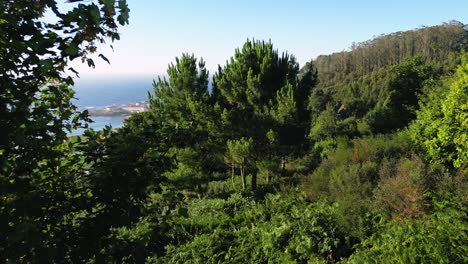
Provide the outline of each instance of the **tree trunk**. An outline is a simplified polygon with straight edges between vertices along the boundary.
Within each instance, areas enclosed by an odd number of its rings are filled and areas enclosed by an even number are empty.
[[[240,170],[242,181],[242,185],[243,191],[246,191],[246,177],[244,171],[244,167],[245,166],[241,165]]]
[[[256,191],[257,183],[257,172],[255,169],[252,174],[251,182],[251,186],[252,192],[255,192]]]
[[[282,173],[284,176],[285,171],[286,159],[284,158],[282,158],[281,163],[281,167]]]
[[[231,175],[232,187],[234,191],[236,190],[235,185],[234,177],[235,171],[235,164],[233,163],[231,163]]]
[[[271,180],[271,175],[269,171],[267,174],[266,181],[267,179],[267,184],[269,184]]]

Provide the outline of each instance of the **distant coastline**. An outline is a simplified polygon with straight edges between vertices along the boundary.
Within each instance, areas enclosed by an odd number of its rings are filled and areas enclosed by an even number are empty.
[[[81,111],[87,110],[93,122],[88,123],[88,127],[97,131],[101,130],[107,126],[111,126],[115,129],[123,126],[125,120],[139,109],[125,109],[126,106],[137,106],[136,101],[140,104],[148,104],[148,93],[152,91],[151,83],[153,78],[146,77],[122,78],[117,78],[103,77],[99,79],[79,79],[75,84],[75,88],[76,94],[73,102],[77,107]],[[70,133],[70,135],[79,135],[83,133],[85,129],[78,129]]]
[[[87,109],[90,115],[93,116],[122,116],[126,117],[132,115],[130,114],[136,113],[147,112],[149,109],[149,103],[146,101],[142,101],[140,102],[125,104],[119,104],[107,106],[102,107],[90,108]]]

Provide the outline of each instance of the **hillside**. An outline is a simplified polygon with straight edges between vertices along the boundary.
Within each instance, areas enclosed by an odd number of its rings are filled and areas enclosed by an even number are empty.
[[[318,84],[312,91],[309,100],[309,110],[312,115],[310,137],[316,141],[323,139],[322,135],[347,136],[367,135],[378,133],[388,133],[404,127],[414,119],[419,106],[418,100],[423,93],[427,92],[428,83],[435,82],[447,74],[453,73],[460,61],[460,53],[468,44],[468,30],[467,26],[459,22],[451,22],[436,26],[419,28],[414,30],[386,35],[382,35],[366,42],[356,44],[348,51],[319,56],[301,69],[302,74],[308,71],[318,71]],[[313,121],[323,119],[330,120],[331,113],[337,119],[333,126],[327,125],[327,132],[319,122]],[[338,127],[342,127],[339,133],[331,131]]]
[[[453,21],[440,25],[418,28],[413,30],[393,33],[386,35],[381,35],[367,41],[353,44],[348,51],[337,52],[330,55],[322,55],[313,60],[313,63],[320,73],[320,79],[322,86],[326,86],[331,82],[339,82],[344,79],[349,78],[356,78],[376,71],[381,68],[401,63],[405,58],[420,56],[426,62],[446,62],[450,60],[456,59],[456,54],[468,47],[468,26],[458,21]]]

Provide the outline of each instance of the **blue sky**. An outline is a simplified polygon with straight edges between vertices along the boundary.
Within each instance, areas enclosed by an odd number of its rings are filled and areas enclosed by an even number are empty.
[[[219,64],[224,65],[236,48],[241,46],[247,38],[270,40],[279,51],[287,51],[295,56],[301,65],[321,54],[327,54],[346,49],[354,42],[364,41],[380,34],[408,30],[425,25],[430,26],[453,20],[468,24],[468,0],[394,0],[390,1],[302,0],[277,1],[273,0],[200,0],[196,1],[168,0],[127,0],[130,8],[130,24],[121,29],[121,40],[114,44],[114,52],[102,45],[101,50],[111,61],[111,65],[99,62],[94,70],[74,61],[75,67],[79,69],[82,78],[92,77],[156,75],[165,73],[168,64],[184,52],[192,53],[199,57],[203,57],[209,70],[213,73]]]

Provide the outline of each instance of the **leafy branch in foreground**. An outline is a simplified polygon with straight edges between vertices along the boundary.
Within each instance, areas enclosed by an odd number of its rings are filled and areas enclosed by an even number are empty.
[[[128,7],[125,0],[114,0],[77,3],[68,11],[61,11],[56,1],[51,0],[29,1],[8,1],[0,1],[0,180],[1,184],[0,209],[0,230],[2,234],[0,241],[0,254],[5,262],[50,262],[59,261],[73,246],[65,242],[73,232],[69,230],[70,224],[61,225],[70,217],[71,212],[79,211],[82,203],[75,204],[77,198],[88,193],[86,182],[79,179],[86,174],[86,170],[80,169],[81,160],[74,153],[73,140],[68,142],[67,133],[78,127],[86,127],[87,113],[79,113],[76,108],[70,101],[75,93],[70,87],[73,83],[72,77],[67,74],[76,71],[68,66],[73,59],[80,59],[90,66],[94,66],[93,54],[97,52],[99,46],[107,41],[119,39],[118,26],[128,24]],[[97,55],[106,60],[103,54]],[[76,159],[76,164],[70,164]]]

